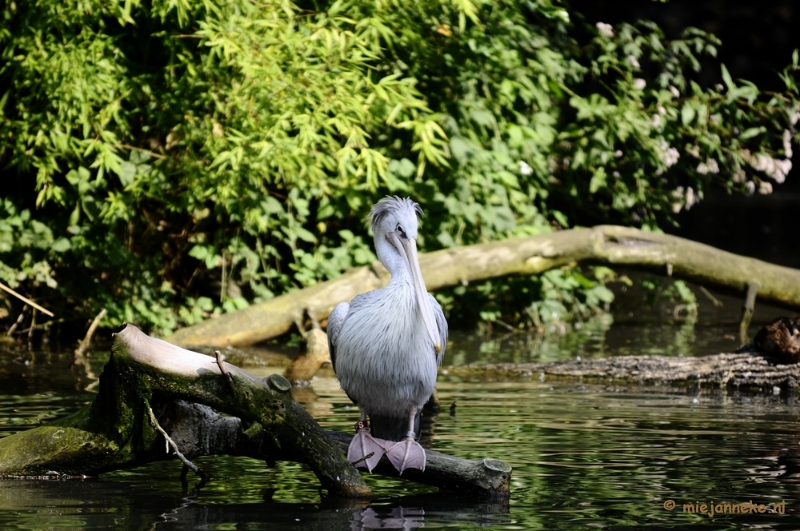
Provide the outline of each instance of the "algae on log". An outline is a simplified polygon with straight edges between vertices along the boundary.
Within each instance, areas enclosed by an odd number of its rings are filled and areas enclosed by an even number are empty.
[[[164,439],[150,419],[151,410],[158,418],[158,424],[187,458],[208,455],[236,455],[263,459],[269,465],[281,460],[305,463],[318,477],[323,488],[335,495],[350,497],[367,497],[372,494],[359,473],[345,458],[342,448],[347,446],[352,436],[324,431],[292,397],[288,380],[276,373],[262,380],[234,366],[148,336],[132,325],[127,325],[113,337],[112,355],[100,377],[99,392],[91,404],[72,415],[54,422],[0,439],[0,477],[57,475],[74,476],[93,476],[104,472],[172,458],[165,450]],[[485,498],[508,498],[511,467],[498,460],[469,461],[429,451],[426,472],[407,471],[402,478]],[[383,461],[376,473],[396,476],[396,471]]]
[[[262,448],[271,446],[270,435],[260,427],[244,430],[240,419],[232,417],[223,417],[206,406],[175,400],[166,410],[160,422],[188,458],[219,453],[265,458]],[[426,449],[427,462],[425,472],[412,468],[404,471],[402,479],[433,486],[449,492],[471,495],[483,499],[504,499],[509,497],[511,466],[497,459],[466,460]],[[345,453],[351,440],[351,435],[327,430],[327,434]],[[398,472],[384,457],[372,473],[399,478]],[[286,459],[280,450],[272,447],[267,458],[278,460]]]
[[[503,276],[538,274],[567,264],[584,262],[636,266],[665,270],[675,277],[706,284],[711,284],[745,293],[749,284],[758,283],[757,297],[790,306],[800,307],[800,271],[733,254],[702,244],[678,237],[616,226],[598,226],[590,229],[575,229],[477,245],[448,249],[420,255],[420,266],[429,291]],[[335,279],[295,292],[179,330],[167,339],[171,342],[186,345],[238,346],[256,343],[286,333],[306,312],[320,320],[328,316],[337,303],[350,300],[357,294],[383,287],[389,279],[388,274],[378,261],[371,265],[352,270]]]
[[[140,464],[165,458],[163,441],[150,420],[150,407],[163,407],[172,399],[183,399],[200,403],[258,425],[268,432],[274,446],[280,448],[287,458],[307,464],[330,493],[344,496],[361,497],[372,495],[361,476],[346,459],[344,455],[306,411],[292,399],[289,382],[278,374],[262,380],[234,366],[221,362],[229,378],[223,375],[214,358],[185,350],[142,333],[138,328],[128,325],[115,335],[111,357],[100,378],[100,390],[92,404],[73,415],[57,422],[0,439],[0,476],[35,476],[55,472],[68,475],[94,475],[106,471]]]
[[[537,378],[543,381],[566,380],[587,383],[640,385],[655,385],[673,387],[695,386],[717,388],[760,389],[778,387],[792,391],[797,389],[800,382],[800,364],[784,363],[773,356],[742,348],[739,352],[718,354],[700,357],[630,356],[594,359],[566,360],[542,363],[506,363],[448,367],[443,370],[450,376],[465,378],[478,377],[482,379]]]

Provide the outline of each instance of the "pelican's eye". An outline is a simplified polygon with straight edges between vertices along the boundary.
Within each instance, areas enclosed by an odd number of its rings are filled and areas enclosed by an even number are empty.
[[[405,239],[408,237],[407,236],[404,230],[401,225],[398,224],[396,228],[396,230],[399,234],[401,238]]]

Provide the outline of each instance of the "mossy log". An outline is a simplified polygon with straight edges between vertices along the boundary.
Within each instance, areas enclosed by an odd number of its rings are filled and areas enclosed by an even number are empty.
[[[644,267],[666,272],[674,277],[745,293],[749,285],[756,286],[759,299],[800,308],[800,271],[733,254],[699,243],[673,236],[617,226],[599,226],[589,229],[574,229],[522,238],[443,250],[420,255],[420,264],[428,289],[432,291],[503,276],[539,274],[550,269],[573,263],[595,263]],[[307,313],[320,320],[326,317],[337,303],[351,300],[355,295],[385,286],[389,275],[378,261],[371,265],[352,270],[335,279],[179,330],[167,339],[176,344],[225,346],[253,344],[285,333]]]
[[[278,461],[300,462],[309,466],[329,493],[347,497],[368,497],[372,494],[360,474],[345,458],[341,444],[351,436],[326,432],[292,397],[290,382],[280,375],[258,378],[219,359],[186,350],[146,335],[134,326],[128,325],[114,335],[112,354],[101,375],[98,394],[90,405],[63,419],[0,439],[0,477],[88,476],[175,457],[165,452],[164,432],[187,459],[207,455],[238,455],[262,459],[271,465]],[[417,474],[406,473],[403,477],[414,481],[494,498],[508,497],[511,467],[494,459],[476,463],[430,451],[426,472]],[[376,473],[393,474],[383,468]]]
[[[174,401],[166,409],[160,423],[188,458],[218,454],[240,455],[269,460],[293,460],[279,449],[273,447],[269,433],[265,430],[244,430],[241,419],[222,416],[206,406],[182,401]],[[403,472],[402,479],[437,487],[448,492],[471,495],[483,499],[503,499],[509,496],[511,467],[504,462],[494,459],[467,460],[426,449],[427,462],[425,472],[411,468]],[[342,452],[346,452],[352,436],[348,434],[332,431],[325,432]],[[374,474],[392,477],[401,477],[385,457],[374,470]],[[266,454],[264,448],[270,448]]]
[[[800,381],[800,364],[786,363],[771,355],[759,353],[746,346],[739,352],[718,354],[700,357],[628,356],[594,359],[573,359],[543,363],[505,363],[442,368],[449,377],[478,377],[482,379],[537,378],[542,381],[579,381],[585,383],[643,385],[653,385],[675,387],[735,388],[745,390],[767,390],[772,392],[775,387],[790,391],[796,390]]]

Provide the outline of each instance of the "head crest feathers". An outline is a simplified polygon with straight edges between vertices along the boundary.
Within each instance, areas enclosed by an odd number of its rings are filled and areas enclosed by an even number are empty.
[[[408,198],[402,198],[398,196],[387,196],[375,204],[368,217],[371,222],[371,227],[374,233],[385,217],[392,214],[398,214],[405,210],[413,211],[419,219],[423,215],[423,211],[419,204]]]

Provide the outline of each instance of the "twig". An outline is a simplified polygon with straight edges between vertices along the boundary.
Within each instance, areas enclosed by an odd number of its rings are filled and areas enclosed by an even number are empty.
[[[757,281],[752,281],[747,284],[747,290],[745,300],[742,309],[742,314],[740,324],[740,340],[743,344],[747,342],[747,331],[754,311],[754,307],[760,285]]]
[[[513,332],[515,331],[514,327],[511,325],[499,319],[494,319],[492,322],[501,326]]]
[[[9,329],[7,332],[7,334],[9,337],[15,332],[16,328],[20,325],[24,318],[25,308],[26,310],[27,306],[25,306],[15,322]]]
[[[306,313],[310,319],[312,324],[312,328],[319,330],[321,330],[321,327],[319,322],[315,316],[313,314],[310,308],[306,308],[305,313],[306,311]]]
[[[49,316],[54,318],[54,314],[40,306],[36,303],[29,299],[23,296],[4,284],[0,282],[0,288],[14,296],[18,298],[27,304]]]
[[[164,436],[166,445],[166,451],[169,452],[169,447],[171,446],[177,457],[181,460],[185,467],[189,468],[202,479],[206,481],[207,477],[204,472],[195,465],[180,452],[176,444],[159,424],[147,400],[144,401],[147,408],[152,425]]]
[[[303,316],[301,311],[300,315],[295,315],[294,318],[294,323],[297,328],[299,333],[301,336],[305,334],[305,328],[303,322]]]
[[[55,323],[57,324],[66,322],[66,319],[54,319],[56,320],[47,321],[41,324],[33,323],[31,324],[35,330],[42,329],[46,331]],[[10,329],[7,335],[15,334],[20,335],[29,334],[31,330],[30,325],[29,327],[21,330],[14,330]],[[16,326],[11,327],[16,329]]]
[[[219,367],[221,373],[225,376],[230,385],[233,382],[232,375],[225,369],[224,364],[224,360],[222,355],[219,350],[215,350],[215,354],[216,362]]]
[[[101,320],[102,320],[107,313],[106,309],[102,309],[92,322],[84,338],[80,343],[78,347],[74,352],[75,357],[82,356],[90,344],[94,333]]]
[[[724,306],[724,303],[715,297],[711,293],[711,292],[704,287],[700,286],[700,290],[712,303],[715,307],[720,307]]]
[[[357,460],[352,462],[352,463],[354,467],[359,463],[364,462],[370,458],[374,455],[374,451],[370,453]]]
[[[225,299],[226,291],[226,284],[227,280],[226,275],[226,262],[225,249],[221,253],[221,274],[220,297],[220,303],[224,303]]]
[[[168,158],[166,156],[152,151],[134,146],[126,144],[119,144],[119,148],[120,147],[134,151],[142,152],[151,156],[158,159],[165,160]]]
[[[37,310],[35,307],[32,311],[32,319],[30,328],[28,330],[28,339],[29,347],[32,343],[33,335],[34,330],[36,326],[36,314]]]

